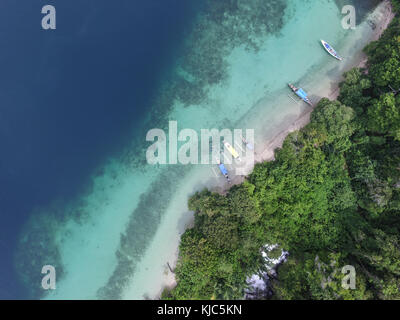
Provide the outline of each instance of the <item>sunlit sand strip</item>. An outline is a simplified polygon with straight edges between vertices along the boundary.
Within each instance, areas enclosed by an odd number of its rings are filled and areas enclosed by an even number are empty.
[[[339,84],[343,79],[343,73],[355,67],[366,67],[367,58],[365,54],[362,50],[369,42],[378,40],[395,16],[390,1],[387,0],[382,2],[354,32],[350,33],[340,49],[347,58],[340,64],[332,61],[320,70],[320,75],[316,75],[313,79],[310,75],[304,79],[304,86],[310,87],[315,94],[313,102],[317,102],[320,98],[325,97],[335,101],[339,94]],[[266,139],[258,145],[258,155],[256,158],[257,162],[274,160],[274,150],[282,146],[283,142],[288,134],[300,129],[309,123],[312,108],[306,108],[289,126],[270,139]],[[371,28],[371,21],[376,26],[375,30]]]

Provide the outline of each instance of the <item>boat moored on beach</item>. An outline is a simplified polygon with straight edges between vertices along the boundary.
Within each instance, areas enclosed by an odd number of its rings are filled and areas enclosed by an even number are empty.
[[[335,58],[341,61],[344,59],[336,52],[336,51],[333,47],[329,45],[326,41],[322,40],[321,41],[321,42],[325,50],[331,55]]]
[[[251,145],[250,141],[249,143],[243,136],[241,137],[242,141],[245,145],[248,150],[254,151],[254,147],[252,143]]]
[[[308,95],[302,88],[298,88],[291,84],[288,84],[288,85],[297,96],[298,96],[305,102],[312,107],[313,107],[313,105],[311,101],[308,97]]]
[[[233,148],[231,144],[225,141],[224,140],[224,145],[229,152],[230,152],[234,159],[238,160],[240,162],[241,160],[239,156],[239,153]]]
[[[219,162],[218,165],[219,168],[223,176],[227,179],[228,183],[232,182],[231,181],[229,177],[229,175],[228,171],[223,163]]]

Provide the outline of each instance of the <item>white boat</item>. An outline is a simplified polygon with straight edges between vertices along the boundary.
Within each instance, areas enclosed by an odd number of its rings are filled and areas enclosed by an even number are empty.
[[[321,41],[321,42],[325,50],[331,55],[335,58],[341,61],[344,59],[340,56],[339,55],[332,46],[329,45],[326,41],[322,40]]]

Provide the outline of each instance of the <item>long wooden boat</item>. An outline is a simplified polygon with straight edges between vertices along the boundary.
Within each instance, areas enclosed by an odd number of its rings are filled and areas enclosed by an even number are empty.
[[[239,160],[237,161],[241,161],[240,156],[239,158],[239,153],[226,141],[224,141],[224,145],[229,152],[230,152],[234,159]]]
[[[312,107],[313,107],[313,105],[311,101],[308,97],[308,95],[302,88],[298,88],[291,84],[288,84],[288,85],[297,96],[298,96],[305,102]]]
[[[331,55],[335,58],[341,61],[344,59],[336,52],[336,51],[333,47],[329,45],[326,41],[322,40],[321,41],[321,42],[325,50]]]

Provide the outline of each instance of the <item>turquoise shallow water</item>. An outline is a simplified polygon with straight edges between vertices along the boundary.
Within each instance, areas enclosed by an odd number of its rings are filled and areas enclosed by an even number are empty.
[[[93,173],[92,187],[67,205],[60,206],[57,202],[39,208],[20,235],[21,245],[16,257],[16,265],[26,286],[32,286],[36,278],[24,272],[30,265],[55,264],[59,276],[56,290],[44,293],[44,297],[52,299],[81,299],[114,298],[140,299],[146,296],[155,297],[163,284],[170,284],[173,280],[166,266],[167,261],[173,263],[180,235],[192,216],[187,208],[188,195],[205,187],[224,186],[224,180],[216,178],[209,166],[186,166],[178,165],[152,166],[145,163],[145,152],[149,144],[145,142],[146,131],[155,127],[166,128],[169,120],[178,121],[179,129],[250,128],[255,130],[256,149],[261,152],[263,141],[270,139],[307,110],[307,105],[293,102],[288,96],[287,82],[293,82],[306,87],[314,100],[322,93],[316,87],[337,80],[343,69],[325,53],[318,42],[322,37],[350,57],[358,52],[369,35],[367,25],[360,26],[354,31],[346,31],[341,26],[340,8],[334,0],[285,0],[257,1],[237,1],[238,6],[229,6],[223,2],[210,2],[198,16],[195,25],[178,54],[176,63],[166,75],[159,93],[155,97],[142,134],[136,134],[120,156],[109,159]],[[361,41],[360,46],[351,46],[355,39]],[[62,220],[53,211],[63,211]]]

